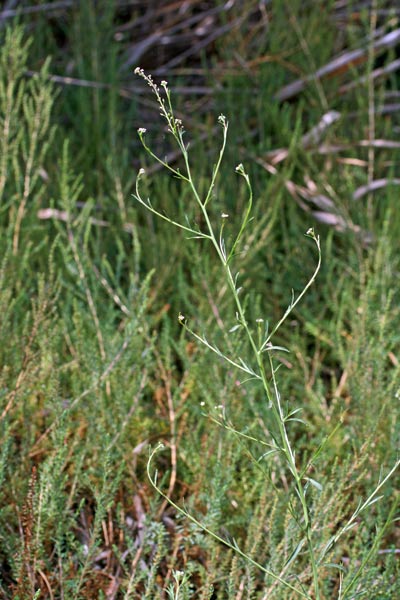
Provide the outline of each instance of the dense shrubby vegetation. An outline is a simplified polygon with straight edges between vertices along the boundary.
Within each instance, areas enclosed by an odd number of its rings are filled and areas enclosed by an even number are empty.
[[[398,13],[388,3],[300,2],[199,2],[155,3],[82,0],[7,7],[1,15],[0,88],[1,314],[0,597],[19,599],[207,599],[382,598],[399,598],[398,460],[399,434],[399,263],[398,152]],[[132,70],[139,65],[154,73],[169,115],[169,89],[175,111],[168,129],[149,88]],[[271,351],[266,338],[276,325],[313,276],[318,260],[314,231],[320,236],[322,263],[318,276],[273,336],[273,345],[289,349]],[[221,139],[222,112],[229,122],[225,155],[216,172]],[[134,182],[140,167],[146,170],[137,192]],[[266,348],[264,369],[256,347]],[[171,220],[187,229],[171,228]],[[155,155],[145,152],[139,138]]]

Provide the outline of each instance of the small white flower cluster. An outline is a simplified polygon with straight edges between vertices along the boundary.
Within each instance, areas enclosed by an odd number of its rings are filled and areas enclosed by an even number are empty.
[[[154,82],[151,75],[147,75],[143,69],[139,67],[136,67],[134,71],[135,74],[138,75],[144,79],[147,83],[157,94],[159,93],[159,89],[157,85]]]
[[[235,171],[240,174],[244,174],[245,173],[243,164],[241,163],[236,166]]]
[[[138,67],[133,72],[143,78],[156,95],[160,110],[160,115],[168,121],[168,131],[172,133],[175,137],[177,134],[182,135],[184,131],[182,121],[179,119],[175,119],[172,110],[170,102],[170,93],[167,81],[162,80],[160,85],[164,90],[167,97],[167,103],[161,95],[160,87],[154,82],[151,75],[146,74],[142,68]],[[142,137],[146,131],[143,127],[138,130],[139,137]]]

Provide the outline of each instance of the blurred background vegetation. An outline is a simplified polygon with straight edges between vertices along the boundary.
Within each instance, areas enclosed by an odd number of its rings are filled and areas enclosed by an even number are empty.
[[[63,0],[50,2],[7,0],[0,11],[0,195],[1,201],[0,374],[0,597],[17,599],[258,598],[278,600],[295,597],[181,517],[151,487],[145,474],[149,448],[163,440],[167,450],[157,457],[160,483],[170,496],[226,539],[232,539],[278,574],[287,562],[306,592],[311,586],[309,566],[301,552],[292,563],[295,535],[286,502],[287,479],[278,463],[258,470],[248,458],[258,450],[212,422],[222,405],[227,422],[254,436],[262,436],[269,412],[255,387],[238,385],[238,376],[183,334],[176,318],[180,311],[216,342],[229,343],[226,333],[235,318],[214,254],[194,240],[187,240],[138,206],[132,197],[137,169],[147,167],[146,190],[153,203],[172,216],[198,218],[187,191],[146,157],[135,131],[144,126],[155,150],[177,166],[180,158],[169,140],[150,91],[132,71],[140,65],[158,81],[167,80],[186,130],[198,188],[206,188],[219,147],[218,114],[225,113],[230,123],[227,154],[213,200],[216,219],[228,212],[232,229],[240,222],[247,196],[233,169],[242,161],[254,184],[254,219],[238,263],[249,298],[248,315],[274,324],[313,271],[317,257],[303,235],[312,225],[322,238],[323,265],[319,278],[276,340],[290,349],[280,372],[281,393],[288,405],[302,408],[303,423],[292,425],[299,461],[305,461],[341,420],[342,424],[314,467],[323,491],[315,493],[315,531],[322,546],[396,460],[399,444],[399,251],[400,11],[395,3],[382,1],[318,0],[161,0]],[[341,540],[322,576],[324,598],[338,598],[341,578],[348,586],[362,565],[362,575],[346,597],[400,599],[398,563],[400,534],[395,520],[398,478],[386,484],[383,497],[348,537]]]

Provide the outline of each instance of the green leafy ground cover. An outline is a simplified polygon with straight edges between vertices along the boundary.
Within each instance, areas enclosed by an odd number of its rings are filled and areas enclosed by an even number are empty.
[[[240,296],[248,327],[256,338],[261,318],[271,331],[313,275],[318,259],[314,243],[303,235],[312,227],[320,235],[322,264],[316,280],[276,333],[273,344],[291,352],[273,351],[280,404],[285,416],[301,408],[285,426],[300,477],[296,484],[287,451],[267,453],[264,445],[279,438],[279,421],[257,382],[193,338],[177,317],[225,354],[251,364],[251,348],[241,335],[237,313],[216,247],[172,227],[135,200],[135,178],[140,165],[147,171],[139,189],[155,210],[190,228],[205,230],[206,215],[186,184],[160,168],[141,146],[135,129],[146,127],[145,141],[158,157],[177,150],[149,90],[131,73],[140,94],[127,99],[118,92],[120,50],[113,36],[117,4],[82,1],[58,20],[39,15],[2,29],[0,77],[1,316],[0,591],[1,598],[120,599],[186,599],[399,598],[398,471],[379,487],[397,463],[399,442],[399,256],[400,222],[395,175],[398,162],[396,116],[382,110],[399,81],[396,73],[371,85],[371,71],[395,60],[391,49],[377,60],[370,49],[362,66],[351,65],[345,79],[314,79],[295,99],[281,104],[276,92],[296,76],[313,74],[338,51],[338,44],[353,49],[382,26],[385,33],[395,30],[396,16],[388,16],[383,24],[368,10],[342,28],[340,41],[328,10],[322,18],[318,2],[311,6],[274,4],[271,34],[255,46],[240,29],[231,32],[217,56],[244,48],[262,63],[254,76],[233,70],[219,71],[211,111],[196,118],[196,101],[172,92],[172,102],[184,124],[193,181],[202,201],[206,198],[222,139],[218,116],[223,111],[229,122],[227,148],[208,205],[209,220],[219,234],[222,213],[227,215],[222,236],[231,249],[248,209],[248,188],[234,168],[242,162],[254,189],[251,216],[232,261],[243,289]],[[65,73],[69,64],[75,77],[108,84],[104,87],[60,86],[48,74]],[[333,109],[341,115],[310,147],[302,138]],[[169,164],[187,177],[187,165],[179,152]],[[364,77],[358,86],[344,95],[339,88]],[[163,450],[148,458],[161,441]],[[372,181],[385,182],[374,191]],[[265,382],[275,388],[269,372]]]

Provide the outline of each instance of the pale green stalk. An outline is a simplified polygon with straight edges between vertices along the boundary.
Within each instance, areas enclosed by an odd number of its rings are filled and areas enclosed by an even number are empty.
[[[153,208],[149,200],[145,201],[140,195],[139,182],[144,170],[140,170],[136,185],[136,199],[154,214],[190,234],[190,238],[198,238],[210,241],[218,256],[235,305],[237,324],[235,328],[243,328],[252,351],[256,366],[246,364],[241,357],[230,357],[204,337],[199,335],[189,328],[184,315],[179,314],[179,320],[186,330],[209,349],[229,364],[246,373],[251,378],[261,380],[266,399],[279,434],[279,438],[273,433],[274,445],[258,440],[254,440],[272,449],[267,453],[279,452],[292,476],[294,487],[301,506],[301,517],[295,514],[295,508],[290,504],[290,511],[303,536],[293,552],[288,564],[294,561],[305,544],[307,548],[311,567],[315,600],[321,600],[318,569],[327,553],[342,535],[353,527],[360,513],[379,499],[378,492],[398,466],[398,462],[385,478],[379,482],[374,491],[364,503],[360,504],[347,523],[328,542],[317,560],[312,533],[312,526],[310,510],[306,496],[307,487],[311,484],[319,489],[321,484],[306,476],[308,470],[327,442],[337,429],[336,426],[331,435],[321,444],[305,467],[301,468],[296,463],[295,453],[290,441],[286,425],[300,409],[293,410],[285,415],[282,406],[276,378],[276,369],[273,362],[273,351],[286,349],[271,345],[271,339],[303,297],[314,281],[321,266],[321,254],[319,237],[310,228],[306,235],[312,239],[317,246],[318,254],[317,265],[311,277],[297,298],[293,297],[287,309],[270,333],[261,334],[260,318],[257,323],[257,340],[246,318],[244,307],[239,296],[240,289],[237,285],[238,274],[234,275],[229,265],[236,254],[237,247],[250,219],[253,198],[250,180],[241,163],[235,171],[245,179],[248,192],[247,208],[242,223],[229,251],[226,247],[223,235],[225,222],[229,215],[221,214],[222,222],[217,236],[212,224],[207,207],[212,198],[213,191],[220,168],[226,145],[228,126],[226,118],[221,114],[218,120],[223,130],[223,138],[220,150],[204,200],[198,191],[192,176],[188,152],[183,139],[184,130],[180,119],[175,119],[168,87],[165,81],[161,83],[166,96],[166,102],[162,97],[159,89],[150,76],[146,75],[140,68],[135,71],[145,79],[155,94],[163,117],[167,122],[169,131],[173,136],[181,152],[184,161],[185,173],[173,168],[154,154],[150,149],[144,139],[145,129],[138,129],[139,136],[147,152],[174,175],[189,185],[196,202],[201,211],[205,224],[205,231],[184,225]],[[309,598],[303,591],[296,588],[276,574],[261,565],[233,544],[223,539],[173,502],[157,485],[157,478],[150,474],[150,464],[159,447],[151,453],[148,463],[148,476],[155,489],[179,511],[209,534],[232,549],[252,564],[285,586],[296,592],[302,597]],[[266,373],[263,353],[267,351],[270,376]],[[250,439],[254,439],[231,428],[226,427],[239,435]]]
[[[153,476],[150,469],[154,455],[165,447],[160,442],[157,447],[151,452],[147,466],[147,472],[150,482],[159,494],[168,501],[170,505],[174,507],[178,512],[182,514],[197,526],[214,538],[217,541],[230,548],[247,561],[264,573],[276,580],[284,586],[293,591],[297,592],[300,596],[309,600],[307,595],[302,591],[295,587],[285,580],[253,559],[239,548],[235,543],[232,543],[220,536],[199,521],[183,508],[179,506],[170,498],[166,495],[158,485],[157,480],[157,470]]]
[[[296,491],[302,507],[303,523],[298,525],[306,539],[311,562],[316,599],[320,598],[319,592],[317,566],[311,534],[311,522],[302,477],[297,467],[294,454],[285,425],[286,420],[281,405],[271,354],[274,348],[270,343],[272,336],[282,324],[313,282],[320,267],[321,259],[319,240],[311,230],[307,233],[316,243],[319,256],[318,264],[312,277],[296,300],[293,300],[281,319],[268,337],[259,344],[255,339],[247,321],[244,308],[240,300],[236,279],[230,267],[230,263],[234,256],[239,242],[249,221],[252,207],[252,186],[242,164],[236,166],[236,172],[244,178],[248,189],[248,198],[247,209],[239,231],[228,253],[222,236],[226,215],[220,216],[223,219],[218,238],[215,232],[207,209],[220,168],[226,145],[228,126],[226,118],[221,114],[218,120],[223,130],[223,139],[217,162],[214,167],[210,185],[203,202],[192,177],[188,152],[183,139],[184,130],[181,122],[175,118],[166,81],[161,84],[165,91],[167,103],[160,94],[160,90],[149,76],[138,68],[137,73],[145,79],[155,93],[162,115],[167,122],[169,129],[182,153],[185,167],[185,175],[156,156],[149,148],[144,138],[146,131],[140,128],[138,134],[147,152],[176,176],[188,184],[201,211],[206,225],[206,231],[202,231],[183,225],[154,209],[149,200],[144,201],[140,194],[139,183],[144,170],[139,171],[136,187],[136,199],[155,215],[182,229],[195,237],[209,240],[214,247],[219,258],[236,307],[238,324],[244,329],[257,364],[257,369],[247,366],[242,359],[231,359],[204,338],[189,329],[184,316],[179,316],[180,322],[194,337],[229,363],[256,378],[261,379],[266,398],[279,432],[280,443],[275,449],[282,454],[292,475]],[[266,350],[268,353],[272,377],[273,390],[272,394],[265,370],[263,354]],[[234,549],[248,560],[283,583],[288,584],[244,554],[235,545]],[[149,477],[158,491],[165,496],[148,473]],[[196,520],[184,511],[189,518],[200,525]],[[221,539],[214,533],[209,531],[217,539]],[[295,590],[303,596],[302,592]],[[304,544],[302,539],[300,545]]]

